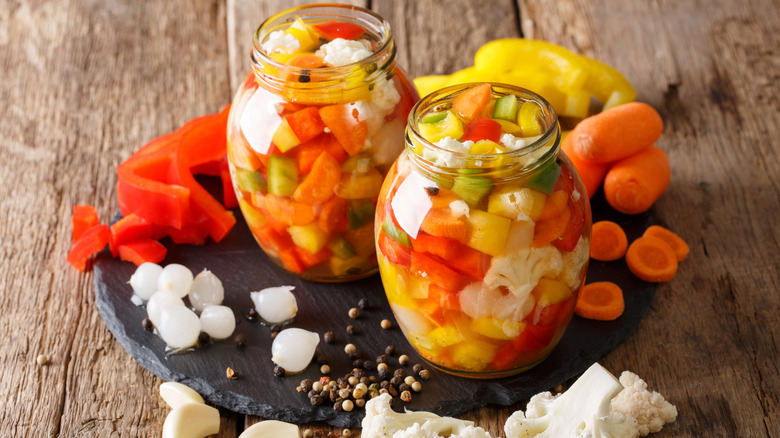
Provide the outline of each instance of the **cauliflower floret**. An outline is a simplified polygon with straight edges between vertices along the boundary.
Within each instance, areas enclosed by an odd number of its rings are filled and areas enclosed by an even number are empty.
[[[524,139],[516,137],[509,133],[504,133],[500,138],[500,143],[508,148],[512,150],[516,150],[526,146],[526,142]]]
[[[394,412],[390,406],[391,396],[387,394],[382,394],[366,402],[365,406],[366,414],[361,424],[363,438],[419,437],[426,438],[431,437],[450,436],[464,438],[490,438],[490,435],[456,435],[472,426],[473,422],[447,417],[441,417],[430,412],[420,411],[401,413]],[[421,431],[426,434],[416,435],[414,431]],[[479,428],[474,428],[474,433],[478,432]],[[410,431],[406,430],[418,426]]]
[[[268,38],[262,45],[262,49],[266,54],[279,53],[294,53],[300,49],[300,42],[292,35],[284,31],[279,30],[270,33]]]
[[[408,428],[397,431],[392,435],[392,438],[440,438],[437,432],[423,430],[420,424],[417,423]]]
[[[553,396],[550,392],[543,392],[532,397],[528,403],[526,412],[518,411],[512,414],[505,424],[505,432],[508,438],[550,438],[573,437],[604,438],[635,438],[639,432],[635,419],[627,416],[610,414],[609,408],[611,399],[623,389],[622,384],[610,373],[597,363],[587,370],[565,393]]]
[[[657,392],[647,390],[646,382],[630,371],[624,371],[619,378],[620,383],[625,387],[611,402],[611,411],[634,417],[639,422],[639,434],[643,436],[660,431],[665,423],[673,422],[677,416],[677,411],[676,407],[664,399],[662,395]]]
[[[562,261],[563,267],[560,280],[573,290],[579,287],[581,281],[580,274],[585,264],[589,258],[589,253],[587,247],[588,240],[582,236],[581,236],[572,252],[564,252],[562,256]]]
[[[372,91],[370,93],[372,102],[384,112],[387,113],[395,108],[396,104],[400,101],[400,95],[396,89],[392,79],[380,79],[374,83]]]
[[[445,419],[431,419],[422,424],[417,423],[406,429],[400,430],[394,433],[392,438],[439,438],[443,437],[456,438],[493,438],[484,429],[470,425],[465,427],[458,425],[454,426],[447,421],[440,421]]]
[[[366,40],[348,40],[340,38],[336,38],[330,42],[323,45],[319,48],[316,54],[322,57],[325,63],[335,67],[342,66],[358,62],[372,55],[371,44]]]
[[[542,277],[555,278],[560,274],[563,267],[563,260],[560,251],[551,245],[547,245],[540,248],[529,247],[520,249],[508,255],[493,257],[490,267],[483,280],[486,286],[493,289],[503,286],[507,287],[516,297],[523,297],[529,295]]]
[[[423,158],[438,165],[446,167],[461,167],[465,165],[465,161],[449,152],[468,153],[474,142],[469,140],[462,143],[450,137],[445,137],[434,144],[445,151],[437,150],[433,148],[423,148]]]

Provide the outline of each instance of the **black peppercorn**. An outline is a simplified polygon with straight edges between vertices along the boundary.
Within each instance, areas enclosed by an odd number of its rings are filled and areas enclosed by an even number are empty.
[[[331,344],[335,342],[335,336],[333,332],[331,331],[326,331],[323,336],[324,341],[327,343]]]
[[[272,332],[279,332],[283,329],[282,328],[279,324],[275,324],[270,327],[270,328]]]
[[[419,373],[423,368],[423,365],[419,363],[418,363],[414,365],[412,369],[415,374]]]
[[[350,324],[351,325],[347,325],[346,330],[347,333],[351,335],[355,334],[355,332],[356,330],[354,325]]]
[[[207,344],[211,341],[211,337],[205,332],[200,332],[199,336],[198,337],[198,344],[202,345],[206,345]]]
[[[368,308],[368,302],[366,298],[361,298],[358,302],[358,304],[357,304],[360,309],[364,309]]]
[[[312,380],[308,379],[305,379],[301,381],[300,386],[307,392],[311,390],[312,388],[312,384],[313,384]]]
[[[278,365],[274,367],[274,375],[278,377],[284,376],[286,372],[285,369]]]
[[[311,396],[310,399],[311,404],[315,406],[320,405],[323,401],[323,400],[322,396],[318,395],[313,395],[315,396]]]
[[[363,367],[364,361],[361,359],[354,359],[353,362],[353,367],[358,368]]]
[[[373,370],[374,368],[374,362],[369,360],[367,360],[363,362],[363,368],[369,371]]]
[[[385,353],[386,355],[391,356],[394,354],[395,350],[393,345],[388,345],[385,349]]]
[[[431,187],[426,187],[424,188],[428,195],[430,196],[434,196],[438,195],[439,191],[439,187],[435,186],[429,186]]]
[[[234,337],[234,341],[237,347],[244,347],[246,344],[247,338],[245,334],[241,333],[239,333]]]
[[[144,318],[142,322],[142,327],[146,330],[151,332],[154,328],[154,326],[150,319],[147,317],[148,318]]]

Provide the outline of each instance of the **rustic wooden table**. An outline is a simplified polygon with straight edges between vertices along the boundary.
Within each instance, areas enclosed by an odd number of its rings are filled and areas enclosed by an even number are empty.
[[[690,243],[691,253],[672,282],[659,286],[650,313],[631,337],[601,361],[611,370],[633,369],[679,408],[679,419],[654,437],[780,437],[780,294],[780,227],[776,216],[780,209],[780,88],[780,4],[772,0],[655,1],[525,0],[371,0],[350,2],[376,10],[393,24],[400,62],[412,76],[451,72],[470,65],[477,47],[494,38],[522,36],[547,40],[616,66],[636,87],[639,99],[660,110],[666,129],[658,144],[668,152],[672,168],[672,185],[652,211],[657,221],[674,229]],[[160,380],[135,363],[109,332],[96,309],[92,274],[75,271],[64,260],[70,246],[72,205],[94,204],[105,221],[116,211],[116,166],[137,147],[194,117],[219,110],[229,102],[248,68],[252,32],[266,16],[301,2],[279,0],[137,1],[0,0],[0,97],[0,209],[5,219],[0,222],[0,334],[0,436],[159,436],[168,409],[158,395]],[[463,415],[499,436],[507,416],[523,404],[507,408],[488,407]],[[229,437],[258,420],[222,410],[222,436]],[[44,353],[51,361],[39,367],[35,359]]]

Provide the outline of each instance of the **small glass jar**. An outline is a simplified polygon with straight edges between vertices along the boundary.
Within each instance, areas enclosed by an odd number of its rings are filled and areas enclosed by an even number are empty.
[[[312,5],[289,9],[267,19],[255,32],[252,70],[235,96],[228,121],[228,160],[233,183],[242,212],[256,240],[272,261],[286,270],[309,280],[330,282],[353,280],[374,274],[377,269],[373,235],[376,200],[386,172],[403,149],[403,135],[409,111],[419,98],[411,80],[396,63],[396,47],[388,23],[373,12],[356,7],[339,5]],[[362,50],[366,57],[355,62],[349,56]]]
[[[399,326],[414,348],[431,364],[447,373],[476,378],[502,377],[530,369],[548,356],[563,334],[572,317],[577,295],[584,282],[588,261],[591,220],[590,206],[583,184],[571,163],[560,151],[561,133],[555,112],[543,98],[527,90],[503,84],[491,84],[494,99],[513,94],[519,103],[532,102],[538,109],[535,120],[541,133],[514,151],[480,154],[452,152],[426,140],[421,133],[425,122],[452,108],[454,99],[475,84],[466,84],[443,89],[424,98],[413,108],[406,133],[405,150],[389,172],[379,196],[375,234],[381,276],[386,294]]]

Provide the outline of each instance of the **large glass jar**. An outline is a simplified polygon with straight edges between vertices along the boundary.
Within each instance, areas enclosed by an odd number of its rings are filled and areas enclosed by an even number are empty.
[[[389,24],[375,13],[357,7],[334,5],[313,5],[286,10],[266,20],[255,32],[252,69],[234,98],[228,122],[228,156],[231,175],[241,210],[256,240],[273,262],[296,275],[315,281],[347,281],[371,275],[377,270],[373,233],[376,201],[384,176],[403,148],[403,135],[409,110],[419,98],[408,75],[396,65],[396,49]]]
[[[492,95],[495,115],[514,99],[499,101],[502,96],[514,96],[521,111],[517,119],[534,115],[529,122],[536,125],[536,135],[521,135],[525,127],[513,122],[482,116],[473,124],[461,121],[468,134],[469,126],[501,123],[501,143],[515,142],[518,149],[510,150],[492,142],[500,151],[493,153],[472,153],[490,142],[476,142],[465,152],[456,152],[446,146],[452,138],[432,143],[422,134],[431,130],[431,123],[445,123],[458,112],[452,110],[454,99],[473,88],[473,84],[445,88],[422,99],[411,112],[405,138],[405,151],[390,170],[379,196],[375,234],[382,282],[391,307],[401,329],[414,348],[435,367],[453,374],[479,378],[507,376],[527,370],[542,361],[559,341],[572,317],[576,296],[584,282],[588,259],[591,218],[589,201],[580,178],[569,160],[560,151],[561,133],[555,112],[543,98],[525,89],[492,83],[487,92]],[[456,128],[437,126],[445,132],[456,132]],[[517,136],[503,137],[511,131]]]

